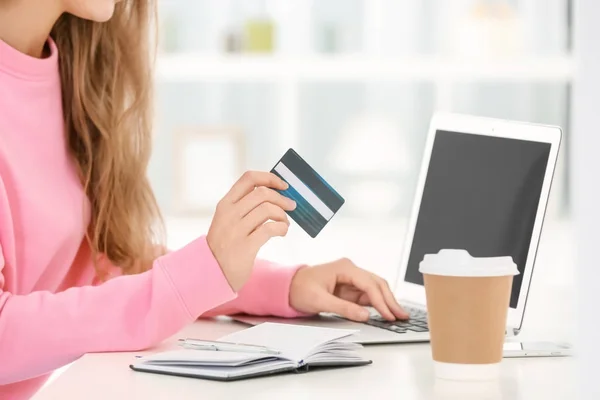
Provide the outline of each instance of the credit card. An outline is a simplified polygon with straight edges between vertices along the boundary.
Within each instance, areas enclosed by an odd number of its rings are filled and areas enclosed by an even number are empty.
[[[317,236],[342,206],[346,202],[319,174],[292,149],[289,149],[271,171],[289,184],[289,188],[284,191],[279,191],[282,195],[296,201],[296,208],[292,211],[286,213],[305,231],[313,238]]]

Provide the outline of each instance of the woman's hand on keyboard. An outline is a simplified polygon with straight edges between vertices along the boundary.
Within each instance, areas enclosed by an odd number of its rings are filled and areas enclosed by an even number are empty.
[[[293,278],[290,291],[290,305],[300,312],[311,314],[322,312],[328,312],[337,314],[349,319],[362,322],[369,319],[369,313],[364,306],[373,306],[386,320],[407,319],[408,315],[398,303],[386,281],[378,276],[359,268],[346,258],[331,263],[300,269]]]

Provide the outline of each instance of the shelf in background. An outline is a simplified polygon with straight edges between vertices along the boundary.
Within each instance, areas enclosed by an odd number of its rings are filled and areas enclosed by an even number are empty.
[[[431,57],[409,58],[371,58],[361,55],[290,57],[282,56],[239,55],[225,56],[209,56],[189,54],[162,55],[158,56],[156,75],[158,80],[180,82],[215,80],[234,81],[265,81],[269,82],[308,81],[409,81],[419,80],[447,82],[460,81],[479,81],[492,80],[496,81],[555,82],[560,81],[569,82],[573,78],[575,66],[571,56],[534,58],[486,60],[470,59],[448,59]]]

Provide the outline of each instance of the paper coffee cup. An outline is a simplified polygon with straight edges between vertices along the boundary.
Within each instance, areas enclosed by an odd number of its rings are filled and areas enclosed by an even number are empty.
[[[441,379],[460,380],[488,380],[497,378],[502,359],[507,316],[513,279],[519,272],[511,257],[479,258],[472,257],[466,250],[443,250],[436,254],[426,255],[420,265],[420,272],[424,275],[432,353],[436,376]]]

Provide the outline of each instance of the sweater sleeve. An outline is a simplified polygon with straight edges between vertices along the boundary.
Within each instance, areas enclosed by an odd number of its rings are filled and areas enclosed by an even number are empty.
[[[290,306],[289,295],[291,282],[295,274],[302,266],[291,267],[284,267],[265,260],[257,260],[254,270],[249,280],[240,291],[237,298],[205,313],[202,317],[207,317],[219,315],[249,314],[260,316],[275,316],[287,318],[297,317],[302,315],[295,310]]]
[[[178,332],[183,327],[211,309],[233,300],[238,296],[232,290],[208,247],[205,238],[200,238],[181,249],[157,259],[152,269],[142,274],[114,278],[99,286],[74,287],[59,293],[35,292],[25,295],[17,295],[1,290],[4,286],[4,277],[1,273],[5,265],[3,258],[0,271],[0,386],[42,375],[77,359],[85,353],[140,350],[151,346]]]

